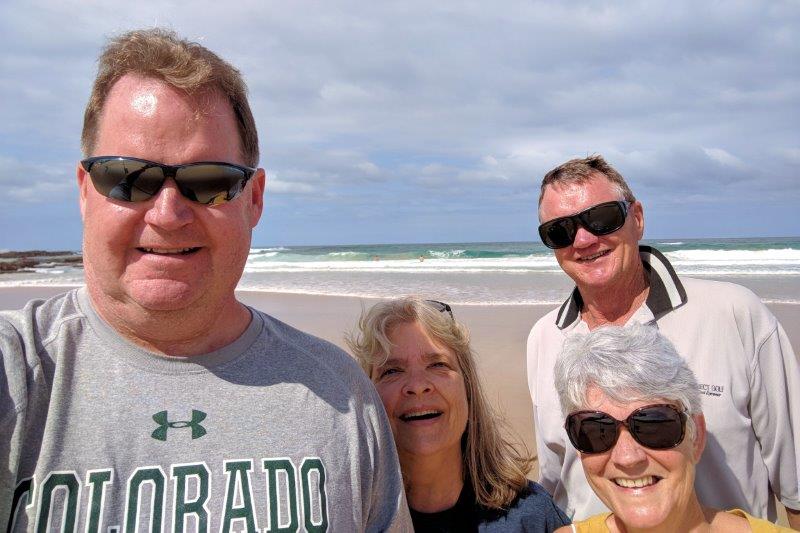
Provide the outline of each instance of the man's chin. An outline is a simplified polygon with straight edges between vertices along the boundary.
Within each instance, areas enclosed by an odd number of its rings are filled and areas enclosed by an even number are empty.
[[[570,276],[578,287],[582,290],[600,290],[607,289],[612,283],[614,278],[613,273],[608,272],[604,269],[590,268],[579,268],[571,272]]]
[[[145,280],[134,283],[128,288],[127,295],[130,300],[136,303],[139,308],[154,312],[171,312],[185,310],[191,307],[207,292],[196,283],[173,280]]]

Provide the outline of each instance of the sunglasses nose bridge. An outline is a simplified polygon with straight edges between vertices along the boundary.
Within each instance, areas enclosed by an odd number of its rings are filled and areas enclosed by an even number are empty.
[[[159,165],[165,180],[169,178],[176,180],[177,175],[181,167],[177,166],[163,165]]]
[[[637,465],[646,459],[647,455],[644,446],[635,439],[629,429],[627,421],[620,421],[617,425],[617,431],[616,440],[611,450],[611,460],[618,465],[628,467]]]
[[[595,243],[599,238],[586,226],[582,220],[576,218],[574,222],[574,229],[573,246],[579,248],[585,247]]]

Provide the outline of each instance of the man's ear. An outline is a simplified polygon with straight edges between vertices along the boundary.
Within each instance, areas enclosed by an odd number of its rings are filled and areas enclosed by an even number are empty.
[[[82,220],[84,220],[86,199],[88,192],[87,188],[92,186],[90,177],[81,164],[78,163],[76,171],[76,175],[79,192],[79,204]]]
[[[692,415],[695,425],[695,435],[693,445],[693,458],[696,465],[698,463],[706,445],[707,433],[705,419],[703,414]]]
[[[639,241],[643,238],[645,226],[644,219],[643,206],[640,201],[636,200],[630,207],[630,214],[634,219],[637,230]]]
[[[251,220],[251,228],[254,228],[258,223],[263,211],[263,206],[266,178],[265,172],[263,168],[258,168],[254,176],[250,181],[252,183],[249,198],[250,202]]]

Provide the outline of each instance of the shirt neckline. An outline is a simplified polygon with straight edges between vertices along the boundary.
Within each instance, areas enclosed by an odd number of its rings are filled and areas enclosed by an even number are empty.
[[[249,307],[251,318],[249,325],[239,337],[229,344],[217,350],[204,354],[185,356],[162,355],[144,349],[121,335],[97,313],[92,303],[86,287],[76,290],[78,306],[86,318],[90,327],[100,338],[120,359],[133,366],[158,372],[174,374],[206,372],[226,364],[236,359],[248,349],[260,334],[264,325],[263,319],[258,312]]]
[[[673,267],[665,256],[656,248],[646,245],[639,245],[639,255],[649,282],[649,294],[644,304],[650,312],[654,321],[686,303],[688,301],[685,289]],[[558,310],[555,323],[558,328],[562,330],[572,327],[580,321],[580,312],[583,307],[583,299],[576,285],[571,294]]]

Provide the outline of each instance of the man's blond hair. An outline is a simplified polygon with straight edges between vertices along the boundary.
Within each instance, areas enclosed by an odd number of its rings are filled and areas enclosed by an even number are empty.
[[[609,164],[605,160],[601,155],[596,154],[585,158],[578,158],[570,160],[558,166],[547,173],[542,180],[538,205],[540,206],[547,186],[551,185],[555,186],[575,183],[584,184],[598,174],[603,176],[616,188],[622,199],[632,203],[636,200],[632,191],[620,173]]]
[[[202,45],[180,38],[175,32],[160,28],[130,31],[110,40],[98,60],[98,71],[85,112],[81,141],[82,150],[85,157],[91,156],[96,145],[99,121],[107,98],[114,84],[128,73],[160,80],[173,87],[189,94],[195,94],[204,90],[218,91],[228,99],[234,114],[241,141],[241,155],[245,164],[252,167],[257,166],[259,157],[258,138],[254,119],[247,98],[247,89],[239,71]],[[128,155],[124,154],[103,154],[108,155]]]

